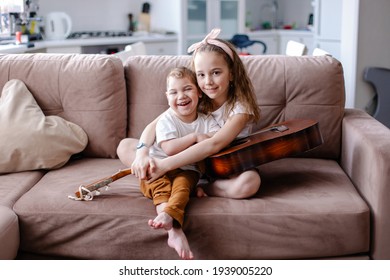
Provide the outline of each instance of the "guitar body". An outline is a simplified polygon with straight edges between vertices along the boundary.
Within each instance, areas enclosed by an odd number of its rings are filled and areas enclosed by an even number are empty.
[[[218,177],[225,178],[237,173],[240,173],[265,163],[290,156],[294,156],[310,150],[322,144],[323,139],[318,126],[318,122],[311,120],[291,120],[282,123],[273,125],[251,135],[245,138],[236,140],[230,145],[216,154],[209,157],[205,160],[205,164],[206,174],[211,177]]]

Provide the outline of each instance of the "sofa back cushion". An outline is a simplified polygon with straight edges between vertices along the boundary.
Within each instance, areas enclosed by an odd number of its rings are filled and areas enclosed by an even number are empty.
[[[325,142],[322,146],[304,155],[327,158],[338,158],[340,153],[341,121],[343,117],[345,100],[343,71],[340,62],[330,56],[316,57],[304,56],[300,57],[280,56],[243,56],[242,59],[254,86],[258,104],[261,109],[261,119],[254,129],[260,129],[266,126],[292,119],[310,119],[317,120]],[[135,56],[129,58],[125,63],[125,72],[128,94],[129,121],[128,136],[138,138],[145,126],[168,107],[166,98],[164,93],[166,88],[166,76],[170,69],[179,66],[191,66],[191,56]]]
[[[112,158],[116,157],[116,149],[119,141],[126,136],[127,115],[126,100],[126,93],[123,66],[119,58],[107,55],[53,54],[20,54],[16,55],[0,55],[0,90],[4,87],[7,81],[14,79],[22,80],[32,94],[45,115],[56,115],[78,125],[88,134],[88,145],[82,154],[92,157],[107,157]]]

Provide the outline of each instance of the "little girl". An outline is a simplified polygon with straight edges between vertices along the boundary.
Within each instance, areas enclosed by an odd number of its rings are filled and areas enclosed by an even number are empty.
[[[193,53],[193,69],[196,73],[198,85],[205,95],[201,102],[200,111],[213,116],[221,128],[214,136],[192,146],[181,152],[163,159],[148,158],[148,148],[137,149],[135,158],[131,165],[135,175],[141,179],[147,179],[150,183],[169,171],[184,165],[200,161],[224,148],[238,137],[244,137],[250,134],[252,124],[260,119],[260,112],[256,102],[253,86],[248,76],[245,68],[233,45],[226,41],[216,38],[221,31],[215,28],[202,41],[191,46],[188,51]],[[235,198],[247,198],[253,196],[259,189],[261,182],[260,176],[255,168],[232,176],[226,179],[215,178],[205,185],[200,186],[196,194],[200,197],[206,195]],[[134,141],[124,139],[118,147],[118,157],[128,166],[135,152],[129,156]],[[153,133],[155,120],[145,129],[138,147],[145,146],[144,142],[150,145],[155,137]]]

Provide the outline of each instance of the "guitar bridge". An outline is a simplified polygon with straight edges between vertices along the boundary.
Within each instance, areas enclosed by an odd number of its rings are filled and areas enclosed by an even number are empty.
[[[270,131],[283,132],[289,129],[288,127],[284,125],[279,125],[281,126],[275,126],[270,128]]]

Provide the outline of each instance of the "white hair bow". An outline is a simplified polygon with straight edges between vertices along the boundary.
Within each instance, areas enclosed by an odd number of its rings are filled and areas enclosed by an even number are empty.
[[[220,33],[222,29],[216,28],[211,30],[211,31],[202,41],[195,43],[188,48],[188,53],[196,52],[199,48],[205,45],[210,44],[217,46],[223,49],[229,56],[233,61],[233,53],[230,47],[226,44],[216,39]]]

